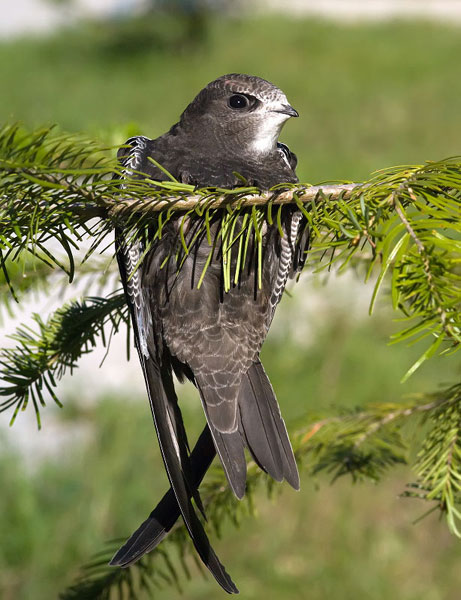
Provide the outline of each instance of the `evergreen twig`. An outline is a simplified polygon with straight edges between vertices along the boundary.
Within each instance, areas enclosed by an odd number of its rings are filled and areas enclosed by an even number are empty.
[[[3,349],[0,353],[0,368],[4,384],[0,388],[0,397],[6,398],[0,403],[0,412],[15,407],[9,424],[14,422],[20,409],[24,411],[31,400],[35,411],[38,427],[41,428],[40,408],[46,405],[46,396],[50,395],[57,405],[62,406],[54,390],[56,383],[67,371],[71,373],[77,366],[79,357],[93,350],[99,339],[106,345],[106,326],[110,325],[117,332],[121,322],[129,323],[123,293],[106,298],[88,298],[82,302],[74,301],[58,309],[45,323],[39,314],[32,315],[39,332],[27,326],[21,326],[11,338],[18,344],[13,348]]]

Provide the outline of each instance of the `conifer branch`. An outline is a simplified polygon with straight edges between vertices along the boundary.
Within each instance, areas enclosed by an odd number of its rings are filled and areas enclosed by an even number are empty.
[[[430,425],[430,429],[417,456],[414,468],[418,478],[417,482],[408,486],[405,496],[416,497],[436,503],[436,507],[445,514],[448,526],[452,533],[461,539],[461,385],[457,385],[442,392],[436,400],[436,407],[428,413],[427,421]]]
[[[82,302],[74,301],[57,310],[45,323],[37,313],[32,316],[39,331],[23,325],[11,337],[16,343],[16,347],[0,350],[0,368],[2,375],[3,384],[0,388],[0,397],[5,398],[0,403],[0,412],[13,408],[10,424],[14,422],[20,409],[24,412],[30,400],[35,410],[38,428],[41,427],[40,409],[46,405],[46,397],[48,393],[57,405],[62,406],[55,392],[56,383],[67,371],[71,373],[77,366],[79,357],[92,351],[100,337],[105,346],[108,342],[105,326],[109,325],[115,332],[119,329],[121,322],[129,323],[123,293],[106,298],[88,298]]]

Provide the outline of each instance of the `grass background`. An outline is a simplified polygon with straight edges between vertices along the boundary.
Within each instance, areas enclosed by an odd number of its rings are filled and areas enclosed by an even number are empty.
[[[209,81],[226,72],[248,72],[265,77],[281,87],[302,117],[287,124],[281,138],[299,155],[299,178],[313,183],[337,179],[361,180],[375,169],[402,163],[416,163],[460,153],[461,38],[459,29],[426,23],[342,26],[313,21],[276,18],[207,21],[202,39],[188,38],[179,19],[158,19],[114,24],[89,24],[46,39],[23,39],[0,44],[0,116],[6,121],[20,120],[31,126],[56,122],[62,130],[83,131],[103,141],[120,142],[137,131],[154,138],[173,124],[187,103]],[[302,492],[296,493],[284,486],[271,500],[261,491],[257,498],[259,519],[247,519],[239,531],[227,525],[214,547],[246,598],[341,599],[455,600],[459,599],[461,545],[434,516],[414,526],[412,522],[428,507],[397,497],[413,475],[403,466],[378,485],[341,481],[332,486],[327,478],[312,479],[302,473]],[[138,399],[102,395],[97,403],[80,402],[82,387],[76,387],[65,400],[65,409],[52,417],[70,434],[50,458],[29,463],[6,438],[7,416],[1,415],[2,455],[0,459],[0,591],[4,600],[50,599],[71,582],[80,565],[101,548],[103,540],[128,534],[150,510],[166,485],[147,404],[141,392]],[[310,277],[294,299],[286,298],[262,355],[286,418],[293,429],[300,415],[327,407],[357,406],[376,401],[395,401],[405,393],[436,388],[459,377],[459,367],[448,359],[435,359],[403,386],[398,381],[421,349],[385,345],[394,327],[385,308],[369,319],[350,318],[363,295],[353,277],[337,288],[334,281],[321,289]],[[205,580],[193,570],[194,578],[183,585],[187,599],[224,597],[209,576]],[[201,412],[195,397],[185,390],[185,416],[197,427]],[[174,599],[181,596],[167,587],[155,597]],[[43,436],[51,436],[45,415]],[[311,319],[315,327],[296,327]],[[70,432],[81,429],[76,443]]]

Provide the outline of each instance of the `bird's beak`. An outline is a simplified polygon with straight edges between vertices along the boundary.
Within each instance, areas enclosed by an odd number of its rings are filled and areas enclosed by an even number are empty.
[[[277,112],[280,113],[285,114],[291,117],[299,117],[298,113],[292,106],[288,104],[283,104],[285,105],[281,105],[281,107],[277,109],[274,109],[273,112]]]

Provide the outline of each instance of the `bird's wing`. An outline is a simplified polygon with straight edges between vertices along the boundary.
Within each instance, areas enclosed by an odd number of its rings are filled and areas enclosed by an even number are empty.
[[[129,566],[138,560],[145,554],[154,549],[164,538],[171,529],[181,514],[178,503],[172,488],[171,487],[149,516],[130,537],[114,556],[110,564],[125,567]],[[208,426],[206,425],[190,455],[191,485],[197,490],[216,454],[215,447]]]
[[[165,372],[155,359],[157,353],[153,346],[153,337],[150,329],[152,326],[149,322],[149,311],[144,302],[142,290],[133,290],[134,285],[124,266],[132,264],[122,249],[124,244],[119,241],[118,248],[118,258],[121,265],[121,273],[131,311],[136,344],[146,384],[152,414],[166,471],[178,506],[195,547],[202,560],[222,587],[229,593],[238,593],[237,588],[216,555],[212,548],[201,523],[196,514],[190,499],[197,488],[193,482],[187,482],[186,474],[192,470],[187,457],[187,442],[183,435],[183,423],[178,418],[179,411],[174,393],[170,372]],[[147,332],[146,339],[147,357],[140,333],[143,330]]]
[[[230,593],[238,593],[237,588],[216,555],[211,546],[202,525],[195,512],[190,499],[197,489],[193,482],[188,483],[187,476],[191,473],[186,436],[172,381],[171,369],[160,364],[159,358],[161,354],[156,347],[153,321],[149,303],[142,285],[142,264],[139,265],[143,249],[140,242],[131,243],[125,239],[123,231],[119,228],[116,232],[116,248],[121,277],[131,314],[136,344],[146,384],[152,414],[166,471],[181,514],[196,549],[204,563],[209,569],[223,589]],[[133,153],[124,153],[122,162],[131,172],[139,170],[139,161],[143,158],[146,151],[145,137],[140,139],[140,144],[136,146],[136,138],[129,141],[133,148]],[[133,265],[137,265],[137,269],[133,272]]]

